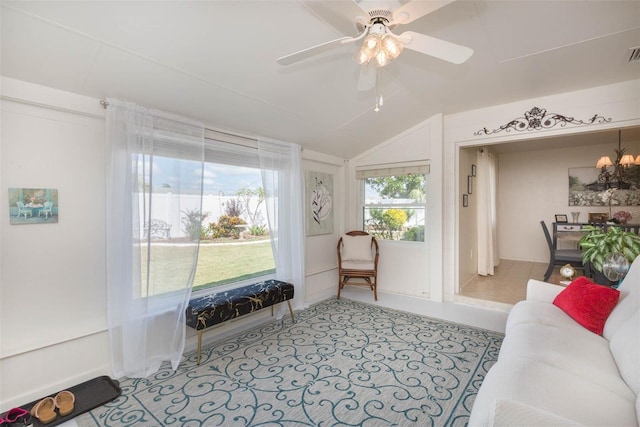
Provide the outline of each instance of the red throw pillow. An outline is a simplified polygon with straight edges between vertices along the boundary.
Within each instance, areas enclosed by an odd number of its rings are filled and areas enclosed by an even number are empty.
[[[592,282],[584,276],[580,276],[574,280],[561,292],[554,299],[553,304],[560,308],[582,326],[594,333],[602,335],[604,326],[608,317],[618,302],[620,292],[616,289],[596,284]]]

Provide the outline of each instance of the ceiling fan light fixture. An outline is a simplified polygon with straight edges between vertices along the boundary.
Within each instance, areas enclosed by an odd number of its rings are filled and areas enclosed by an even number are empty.
[[[393,36],[389,34],[385,34],[382,38],[382,49],[386,54],[389,57],[393,59],[397,58],[399,56],[403,49],[402,43]]]
[[[375,57],[376,64],[378,67],[382,67],[388,64],[390,59],[387,55],[385,51],[383,49],[379,49],[379,50]]]
[[[365,49],[363,45],[358,51],[356,55],[356,61],[361,65],[368,63],[370,60],[370,58]]]
[[[375,52],[379,49],[380,41],[380,36],[377,34],[369,34],[365,39],[363,43],[363,49],[365,49],[375,54],[374,51]]]

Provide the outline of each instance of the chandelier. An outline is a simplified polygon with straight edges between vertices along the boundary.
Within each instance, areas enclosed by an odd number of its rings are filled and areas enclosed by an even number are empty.
[[[621,130],[618,131],[618,148],[614,150],[616,157],[615,164],[609,156],[602,156],[597,162],[596,167],[601,169],[598,178],[598,182],[602,183],[606,189],[610,188],[629,189],[631,184],[625,180],[625,176],[628,169],[631,165],[640,165],[640,154],[635,158],[630,154],[625,154],[626,149],[621,147]]]

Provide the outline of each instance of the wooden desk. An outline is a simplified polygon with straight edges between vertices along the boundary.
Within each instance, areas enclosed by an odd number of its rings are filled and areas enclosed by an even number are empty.
[[[559,223],[553,222],[553,231],[552,240],[554,249],[579,249],[578,244],[579,240],[584,236],[585,231],[583,230],[584,226],[589,225],[588,223]],[[560,247],[557,246],[561,243]]]
[[[561,223],[553,222],[553,233],[552,237],[554,249],[580,249],[578,245],[579,240],[584,236],[585,232],[584,227],[590,225],[601,227],[606,231],[610,227],[619,227],[627,231],[640,234],[640,224],[600,224],[578,223]]]

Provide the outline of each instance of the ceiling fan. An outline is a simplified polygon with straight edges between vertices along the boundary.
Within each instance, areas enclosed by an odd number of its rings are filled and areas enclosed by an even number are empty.
[[[396,57],[406,48],[456,64],[462,64],[472,56],[473,49],[413,31],[406,31],[398,35],[391,31],[398,25],[407,24],[449,4],[456,0],[429,1],[421,0],[414,0],[402,4],[398,1],[387,1],[353,0],[361,14],[352,18],[359,34],[355,37],[346,36],[327,42],[278,58],[277,62],[282,65],[289,65],[336,48],[363,40],[363,43],[356,56],[356,60],[361,64],[373,63],[378,67],[383,67]]]

